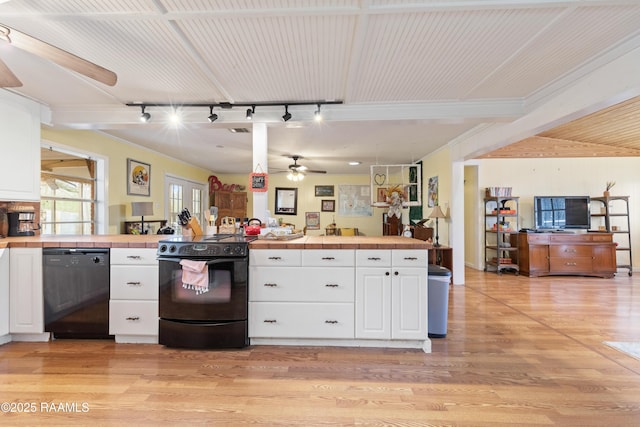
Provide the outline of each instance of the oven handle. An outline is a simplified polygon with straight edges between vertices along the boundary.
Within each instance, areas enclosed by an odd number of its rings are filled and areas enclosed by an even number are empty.
[[[184,259],[187,259],[195,261],[205,261],[207,265],[219,264],[229,262],[241,262],[247,260],[243,258],[219,258],[213,259],[191,258],[167,257],[159,257],[158,260],[161,261],[167,261],[174,262],[178,263]]]

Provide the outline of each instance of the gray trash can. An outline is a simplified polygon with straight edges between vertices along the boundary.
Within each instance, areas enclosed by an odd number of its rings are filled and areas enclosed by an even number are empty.
[[[435,264],[428,264],[428,337],[433,338],[442,338],[446,337],[447,330],[448,308],[449,286],[451,278],[451,273],[449,269]]]

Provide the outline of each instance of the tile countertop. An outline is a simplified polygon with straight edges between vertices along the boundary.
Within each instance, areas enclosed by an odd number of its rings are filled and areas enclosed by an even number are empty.
[[[250,249],[433,249],[432,245],[421,240],[398,236],[304,236],[298,239],[288,240],[255,240],[250,245]],[[53,236],[8,237],[0,239],[0,248],[13,247],[73,247],[156,248],[159,241],[171,236],[165,235],[123,235],[59,236]]]

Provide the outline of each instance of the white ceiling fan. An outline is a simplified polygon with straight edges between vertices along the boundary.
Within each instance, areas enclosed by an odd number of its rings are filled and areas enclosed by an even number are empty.
[[[327,172],[323,170],[312,170],[307,167],[303,165],[298,164],[298,160],[304,158],[299,155],[286,156],[290,158],[295,162],[288,166],[288,179],[295,181],[298,181],[303,179],[306,173],[311,173],[326,174]]]
[[[66,51],[2,24],[0,24],[0,43],[5,42],[15,47],[36,55],[47,59],[63,67],[67,68],[110,86],[114,86],[117,81],[117,75],[113,72],[109,70]],[[19,87],[23,84],[0,58],[0,87]]]

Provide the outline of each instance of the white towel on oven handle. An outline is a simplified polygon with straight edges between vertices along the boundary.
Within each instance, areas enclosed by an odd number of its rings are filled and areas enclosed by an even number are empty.
[[[183,288],[193,290],[199,295],[209,291],[209,282],[208,267],[206,261],[197,261],[184,259],[180,261],[182,268],[182,278]]]

